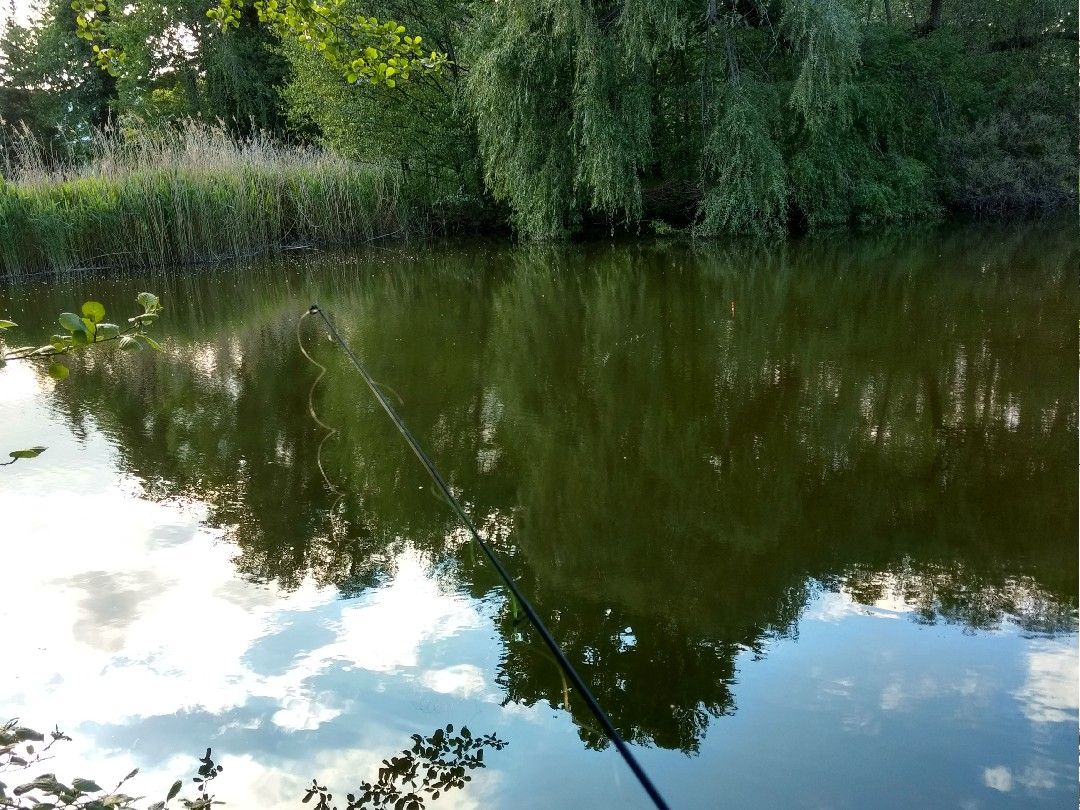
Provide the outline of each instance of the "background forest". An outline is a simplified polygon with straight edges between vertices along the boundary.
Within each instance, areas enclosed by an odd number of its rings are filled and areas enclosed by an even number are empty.
[[[508,226],[524,237],[550,239],[596,230],[640,233],[690,227],[696,235],[768,234],[939,217],[956,213],[1029,214],[1077,203],[1077,24],[1075,4],[1064,0],[464,0],[332,0],[327,6],[345,19],[393,20],[446,58],[441,68],[382,82],[343,76],[340,63],[285,24],[268,24],[252,6],[236,7],[231,28],[208,17],[209,0],[104,0],[96,5],[94,43],[78,36],[82,25],[66,0],[44,0],[30,26],[9,24],[0,39],[0,114],[5,121],[4,174],[24,186],[33,173],[75,167],[107,155],[123,164],[126,145],[153,142],[169,131],[190,157],[192,141],[231,140],[239,153],[251,146],[334,161],[330,174],[366,166],[378,174],[379,199],[391,198],[394,227],[458,230]],[[94,62],[98,43],[124,53],[123,67],[109,74]],[[298,217],[284,214],[280,230],[259,238],[286,241]],[[279,208],[298,207],[286,187]],[[354,194],[347,182],[338,192],[345,202]],[[8,228],[19,224],[9,200]],[[363,234],[383,228],[372,220]]]

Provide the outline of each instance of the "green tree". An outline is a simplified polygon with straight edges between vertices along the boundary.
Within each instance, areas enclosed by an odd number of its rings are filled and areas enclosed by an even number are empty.
[[[44,149],[50,160],[78,154],[90,131],[108,125],[117,96],[116,80],[109,75],[93,69],[94,57],[91,46],[76,35],[77,27],[67,0],[44,0],[33,22],[27,25],[18,24],[12,19],[0,36],[0,115],[7,125],[26,129]],[[13,151],[10,129],[0,133],[0,143],[8,154]]]
[[[225,0],[209,8],[195,0],[164,7],[156,1],[76,0],[79,35],[95,44],[98,61],[118,77],[115,109],[151,129],[157,122],[187,116],[222,117],[239,133],[252,123],[281,135],[315,137],[355,158],[393,166],[428,204],[434,221],[508,222],[520,235],[557,240],[591,229],[688,226],[696,235],[767,234],[935,218],[956,210],[999,214],[1053,209],[1076,202],[1076,10],[1063,0],[977,4],[929,0],[901,5],[878,0],[704,0],[563,0],[480,4],[459,0],[336,0],[312,4],[294,0]]]

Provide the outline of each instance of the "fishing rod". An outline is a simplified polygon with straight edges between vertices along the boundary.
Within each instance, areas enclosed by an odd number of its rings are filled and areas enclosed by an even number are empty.
[[[343,339],[325,311],[313,302],[306,315],[320,315],[332,340],[340,346],[379,403],[398,429],[460,521],[487,558],[522,611],[539,634],[561,668],[584,701],[642,787],[659,810],[669,810],[669,806],[635,757],[633,753],[552,634],[506,570],[487,542],[483,539],[439,470],[379,387],[359,358]]]

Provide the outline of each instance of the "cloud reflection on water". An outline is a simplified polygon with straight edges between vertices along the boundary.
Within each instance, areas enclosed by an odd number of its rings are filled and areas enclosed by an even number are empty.
[[[1075,515],[1061,469],[1073,469],[1077,409],[1063,359],[1073,358],[1075,285],[1040,241],[1038,273],[1013,270],[1022,251],[1001,251],[989,276],[961,272],[983,243],[960,243],[942,262],[887,241],[860,252],[847,243],[769,252],[610,250],[581,263],[573,250],[521,250],[480,282],[471,257],[422,258],[402,271],[315,274],[355,342],[372,348],[373,370],[404,395],[410,418],[522,582],[678,805],[705,805],[722,793],[736,806],[852,803],[902,779],[937,785],[960,803],[1049,796],[1062,789],[1075,709]],[[51,445],[47,455],[4,476],[0,512],[20,547],[2,561],[13,601],[2,606],[1,649],[17,651],[0,710],[70,725],[76,753],[114,773],[135,760],[165,781],[186,770],[177,754],[211,745],[237,762],[222,784],[234,804],[272,805],[315,774],[338,789],[417,733],[451,720],[498,731],[514,743],[474,792],[489,804],[608,806],[618,771],[579,701],[566,714],[556,668],[510,620],[484,564],[470,557],[410,455],[333,358],[319,404],[343,431],[325,457],[349,492],[339,533],[326,531],[327,494],[316,469],[306,398],[310,368],[291,350],[294,303],[277,267],[251,275],[171,278],[169,351],[135,359],[106,355],[78,370],[81,385],[54,390],[45,378],[0,377],[0,442]],[[52,320],[61,288],[29,304]],[[1012,790],[991,789],[982,774],[1004,767]],[[33,623],[11,611],[33,603]]]
[[[187,758],[177,752],[202,746],[199,728],[226,739],[240,732],[312,732],[349,712],[351,725],[382,692],[402,688],[383,678],[365,681],[369,693],[349,698],[345,689],[320,687],[320,677],[333,669],[336,680],[353,670],[403,677],[412,691],[475,698],[487,690],[481,668],[464,663],[426,667],[422,649],[484,624],[480,603],[445,590],[417,554],[407,551],[397,557],[395,577],[359,598],[341,601],[335,588],[307,584],[289,593],[237,580],[229,562],[231,550],[219,531],[201,526],[199,505],[155,503],[133,498],[121,486],[93,496],[63,495],[64,509],[56,510],[56,496],[0,493],[0,507],[14,536],[41,536],[37,516],[50,515],[48,542],[29,543],[9,568],[8,604],[33,603],[40,607],[34,622],[16,621],[9,607],[1,608],[0,647],[20,653],[5,664],[5,679],[16,688],[5,693],[1,711],[37,721],[57,719],[77,740],[59,753],[58,762],[112,773],[138,765],[144,769],[143,786],[155,778],[161,785],[192,769]],[[312,775],[344,787],[375,771],[383,758],[409,741],[398,722],[372,723],[368,716],[347,747],[323,749],[313,738],[295,746],[291,756],[223,752],[229,775],[222,790],[263,807],[294,806]],[[288,627],[304,615],[314,615],[324,634],[289,635]],[[274,643],[286,645],[266,667],[256,666],[252,650]],[[482,806],[483,787],[440,804],[449,807]],[[200,716],[217,722],[183,725],[155,720]],[[85,525],[108,526],[88,537]],[[173,752],[154,762],[152,751]]]

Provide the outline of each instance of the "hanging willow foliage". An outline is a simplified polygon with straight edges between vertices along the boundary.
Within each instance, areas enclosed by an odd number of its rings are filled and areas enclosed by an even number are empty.
[[[650,94],[648,62],[620,46],[621,29],[604,28],[592,4],[581,0],[560,0],[554,3],[527,0],[521,3],[492,5],[480,23],[481,36],[469,76],[468,99],[479,123],[479,142],[489,187],[496,198],[509,204],[516,228],[540,238],[560,237],[576,227],[584,210],[634,220],[641,214],[641,177],[650,153]],[[548,32],[546,38],[535,35],[540,30]]]
[[[710,130],[704,149],[707,189],[696,230],[699,235],[746,234],[759,236],[781,232],[786,225],[789,192],[784,157],[776,138],[777,121],[774,89],[749,79],[728,83],[720,106],[721,114]]]
[[[293,74],[283,95],[291,122],[351,156],[401,167],[405,183],[435,210],[483,222],[506,221],[520,234],[535,239],[560,239],[589,228],[684,227],[701,236],[780,233],[790,229],[861,225],[937,216],[949,208],[985,211],[1030,210],[1075,202],[1076,8],[1064,0],[1008,0],[982,5],[949,0],[917,0],[903,5],[885,0],[407,0],[217,0],[209,16],[229,28],[245,6],[281,39]],[[76,0],[82,36],[99,45],[98,60],[122,72],[123,42],[143,41],[123,0]],[[218,73],[193,69],[185,73],[194,87]],[[117,105],[135,107],[124,95]]]

